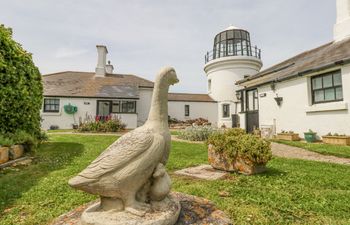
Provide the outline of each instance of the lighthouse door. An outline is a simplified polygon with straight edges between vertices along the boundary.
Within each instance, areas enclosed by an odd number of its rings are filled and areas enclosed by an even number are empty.
[[[252,133],[254,130],[259,128],[259,113],[258,94],[257,89],[252,89],[254,90],[248,90],[246,93],[246,130],[248,133]]]

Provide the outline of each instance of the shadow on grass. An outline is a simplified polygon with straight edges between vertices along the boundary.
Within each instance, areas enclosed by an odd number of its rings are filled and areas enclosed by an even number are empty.
[[[260,174],[256,174],[256,176],[272,177],[282,176],[287,174],[287,172],[274,168],[270,167],[267,167],[265,172],[264,172]]]
[[[0,216],[6,208],[10,208],[13,203],[25,192],[29,190],[39,182],[44,177],[51,172],[57,170],[64,168],[67,165],[76,157],[80,156],[84,150],[84,145],[76,143],[62,142],[54,142],[52,143],[48,142],[42,144],[37,150],[35,154],[35,159],[31,165],[5,169],[0,171]]]

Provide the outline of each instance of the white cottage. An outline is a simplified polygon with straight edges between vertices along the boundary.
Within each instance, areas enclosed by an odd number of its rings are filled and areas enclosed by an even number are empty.
[[[71,129],[72,125],[78,123],[79,119],[94,118],[97,116],[117,115],[127,126],[127,128],[135,128],[141,125],[146,121],[150,107],[151,98],[153,91],[153,82],[131,74],[117,74],[113,73],[113,67],[110,63],[106,64],[106,56],[108,52],[106,46],[98,45],[97,48],[98,56],[98,60],[95,72],[80,72],[68,71],[44,75],[43,77],[44,87],[44,99],[43,108],[41,113],[42,119],[42,129],[48,129],[52,126],[57,126],[61,129]],[[206,94],[194,94],[170,93],[168,98],[169,100],[169,115],[173,118],[181,120],[193,119],[201,117],[207,119],[215,125],[216,117],[216,103],[211,97]],[[70,105],[77,107],[77,112],[74,114],[65,113],[64,106]]]
[[[242,88],[236,94],[240,99],[240,110],[238,114],[241,119],[241,127],[245,128],[249,131],[260,126],[268,136],[282,130],[302,133],[310,129],[317,132],[320,137],[330,132],[341,134],[350,134],[350,115],[349,111],[350,93],[350,0],[337,0],[337,22],[334,28],[334,40],[331,42],[314,49],[306,51],[278,64],[256,74],[245,78],[235,83]]]

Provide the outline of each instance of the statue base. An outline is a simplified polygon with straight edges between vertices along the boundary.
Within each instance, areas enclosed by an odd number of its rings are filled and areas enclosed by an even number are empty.
[[[174,202],[180,202],[181,206],[181,210],[178,216],[178,212],[175,210],[174,214],[178,217],[177,222],[176,220],[175,225],[187,225],[210,224],[215,224],[226,225],[233,224],[224,212],[216,208],[214,204],[206,199],[201,198],[194,196],[181,193],[174,192],[170,195]],[[84,224],[82,220],[82,214],[86,212],[90,208],[100,203],[96,201],[85,205],[83,205],[67,213],[62,215],[53,221],[50,225],[80,225]],[[132,215],[127,219],[138,218],[140,220],[127,221],[126,220],[122,221],[119,218],[111,224],[123,224],[127,225],[132,224],[140,224],[138,225],[147,224],[161,224],[161,219],[157,221],[155,217],[151,215],[159,217],[166,214],[163,209],[163,214],[160,212],[156,213],[156,212],[144,215],[146,216],[141,221],[139,216]],[[105,224],[105,221],[100,220],[97,224]],[[162,222],[166,222],[163,218]],[[177,209],[180,210],[180,207]]]
[[[100,211],[100,202],[95,203],[86,209],[82,214],[80,221],[81,225],[136,225],[140,224],[145,225],[174,225],[178,218],[181,208],[179,201],[177,201],[170,197],[166,197],[165,199],[159,202],[151,202],[149,211],[142,216],[131,213],[127,211],[115,211],[117,210]]]

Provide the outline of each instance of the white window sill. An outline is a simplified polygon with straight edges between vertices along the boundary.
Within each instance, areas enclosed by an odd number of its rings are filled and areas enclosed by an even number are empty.
[[[44,116],[61,116],[61,112],[42,112],[41,115]]]
[[[317,104],[310,106],[306,107],[306,109],[305,109],[307,113],[318,112],[328,111],[332,111],[347,110],[348,108],[348,104],[343,102],[334,102],[332,103],[325,103]]]

